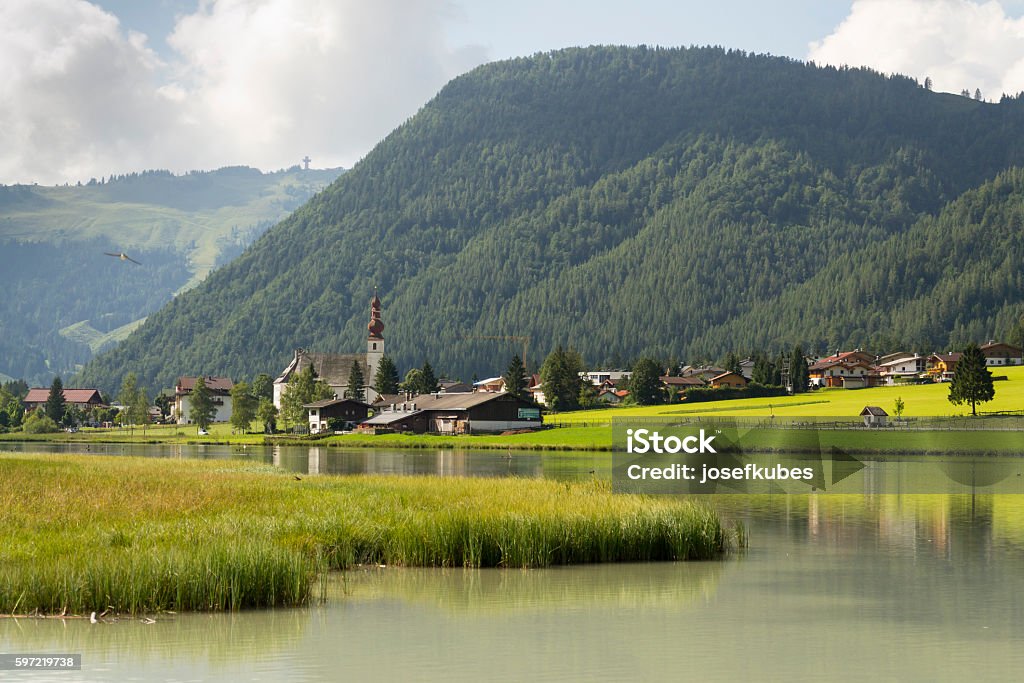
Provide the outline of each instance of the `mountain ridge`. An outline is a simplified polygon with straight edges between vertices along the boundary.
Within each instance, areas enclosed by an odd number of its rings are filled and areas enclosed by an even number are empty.
[[[363,348],[368,300],[377,286],[384,301],[387,347],[404,369],[428,360],[441,371],[461,377],[502,369],[515,348],[472,338],[503,335],[531,336],[532,363],[560,342],[575,345],[591,363],[619,363],[643,354],[680,358],[710,357],[756,344],[768,347],[883,342],[884,332],[904,343],[952,344],[979,325],[958,325],[953,313],[919,329],[887,330],[879,317],[863,329],[837,322],[826,332],[804,311],[778,303],[785,292],[805,287],[825,267],[910,230],[960,197],[1024,162],[1024,110],[1016,97],[991,104],[929,92],[911,79],[716,49],[577,48],[482,66],[456,79],[337,181],[253,243],[240,257],[151,317],[116,350],[87,365],[80,380],[98,386],[116,385],[129,368],[155,389],[170,385],[177,374],[225,374],[241,377],[279,370],[297,347],[342,352]],[[996,337],[1020,312],[1020,292],[1008,286],[987,324]],[[760,325],[758,314],[776,322],[769,337],[741,333],[732,319]],[[844,279],[841,290],[857,291],[857,276]],[[1005,258],[997,277],[1013,280]]]

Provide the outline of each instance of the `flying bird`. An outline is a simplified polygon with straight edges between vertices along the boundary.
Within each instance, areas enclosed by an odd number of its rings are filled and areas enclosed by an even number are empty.
[[[110,256],[119,258],[122,261],[129,261],[138,265],[142,265],[141,263],[133,259],[123,252],[116,253],[104,252],[104,254]]]

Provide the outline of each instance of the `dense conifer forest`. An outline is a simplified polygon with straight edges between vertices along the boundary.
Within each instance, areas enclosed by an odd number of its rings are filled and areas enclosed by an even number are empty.
[[[801,343],[809,351],[857,345],[877,350],[942,348],[1007,335],[1024,312],[1022,205],[1024,184],[1024,100],[1009,96],[994,104],[928,90],[911,78],[714,49],[597,48],[571,49],[486,65],[456,79],[348,172],[196,288],[174,299],[117,347],[90,363],[75,382],[110,389],[130,370],[154,390],[170,386],[178,374],[224,374],[240,379],[283,368],[295,347],[338,353],[364,349],[370,299],[376,286],[383,301],[387,350],[402,371],[428,360],[444,375],[466,378],[500,373],[519,346],[478,336],[529,336],[530,371],[557,344],[576,347],[590,365],[620,364],[642,355],[687,360],[716,359],[727,351],[780,351]]]

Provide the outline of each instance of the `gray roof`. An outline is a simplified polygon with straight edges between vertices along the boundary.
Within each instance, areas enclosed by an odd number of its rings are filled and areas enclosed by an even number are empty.
[[[866,406],[859,415],[863,416],[867,415],[874,416],[887,416],[888,414],[885,410],[880,407],[874,406]]]
[[[422,410],[413,411],[409,410],[406,411],[398,410],[396,411],[386,411],[378,413],[363,422],[362,425],[389,425],[423,412]]]
[[[346,398],[332,398],[328,399],[325,399],[308,404],[303,404],[303,408],[323,408],[337,404],[345,403],[347,402],[363,406],[369,408],[369,404],[354,399]]]
[[[279,383],[286,382],[295,373],[302,371],[311,364],[319,379],[333,386],[347,386],[353,361],[358,362],[363,370],[365,379],[372,382],[372,378],[365,377],[368,368],[365,353],[357,354],[334,354],[297,350],[292,360],[275,382]]]

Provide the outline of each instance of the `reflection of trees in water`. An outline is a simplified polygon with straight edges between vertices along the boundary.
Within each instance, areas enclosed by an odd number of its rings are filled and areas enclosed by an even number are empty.
[[[726,560],[707,562],[650,563],[572,566],[533,570],[503,569],[438,569],[392,568],[349,571],[332,577],[328,598],[360,601],[400,598],[411,602],[428,603],[443,609],[459,612],[533,611],[563,611],[567,609],[605,606],[611,609],[657,608],[671,610],[705,602],[714,597],[721,574],[734,563]]]

